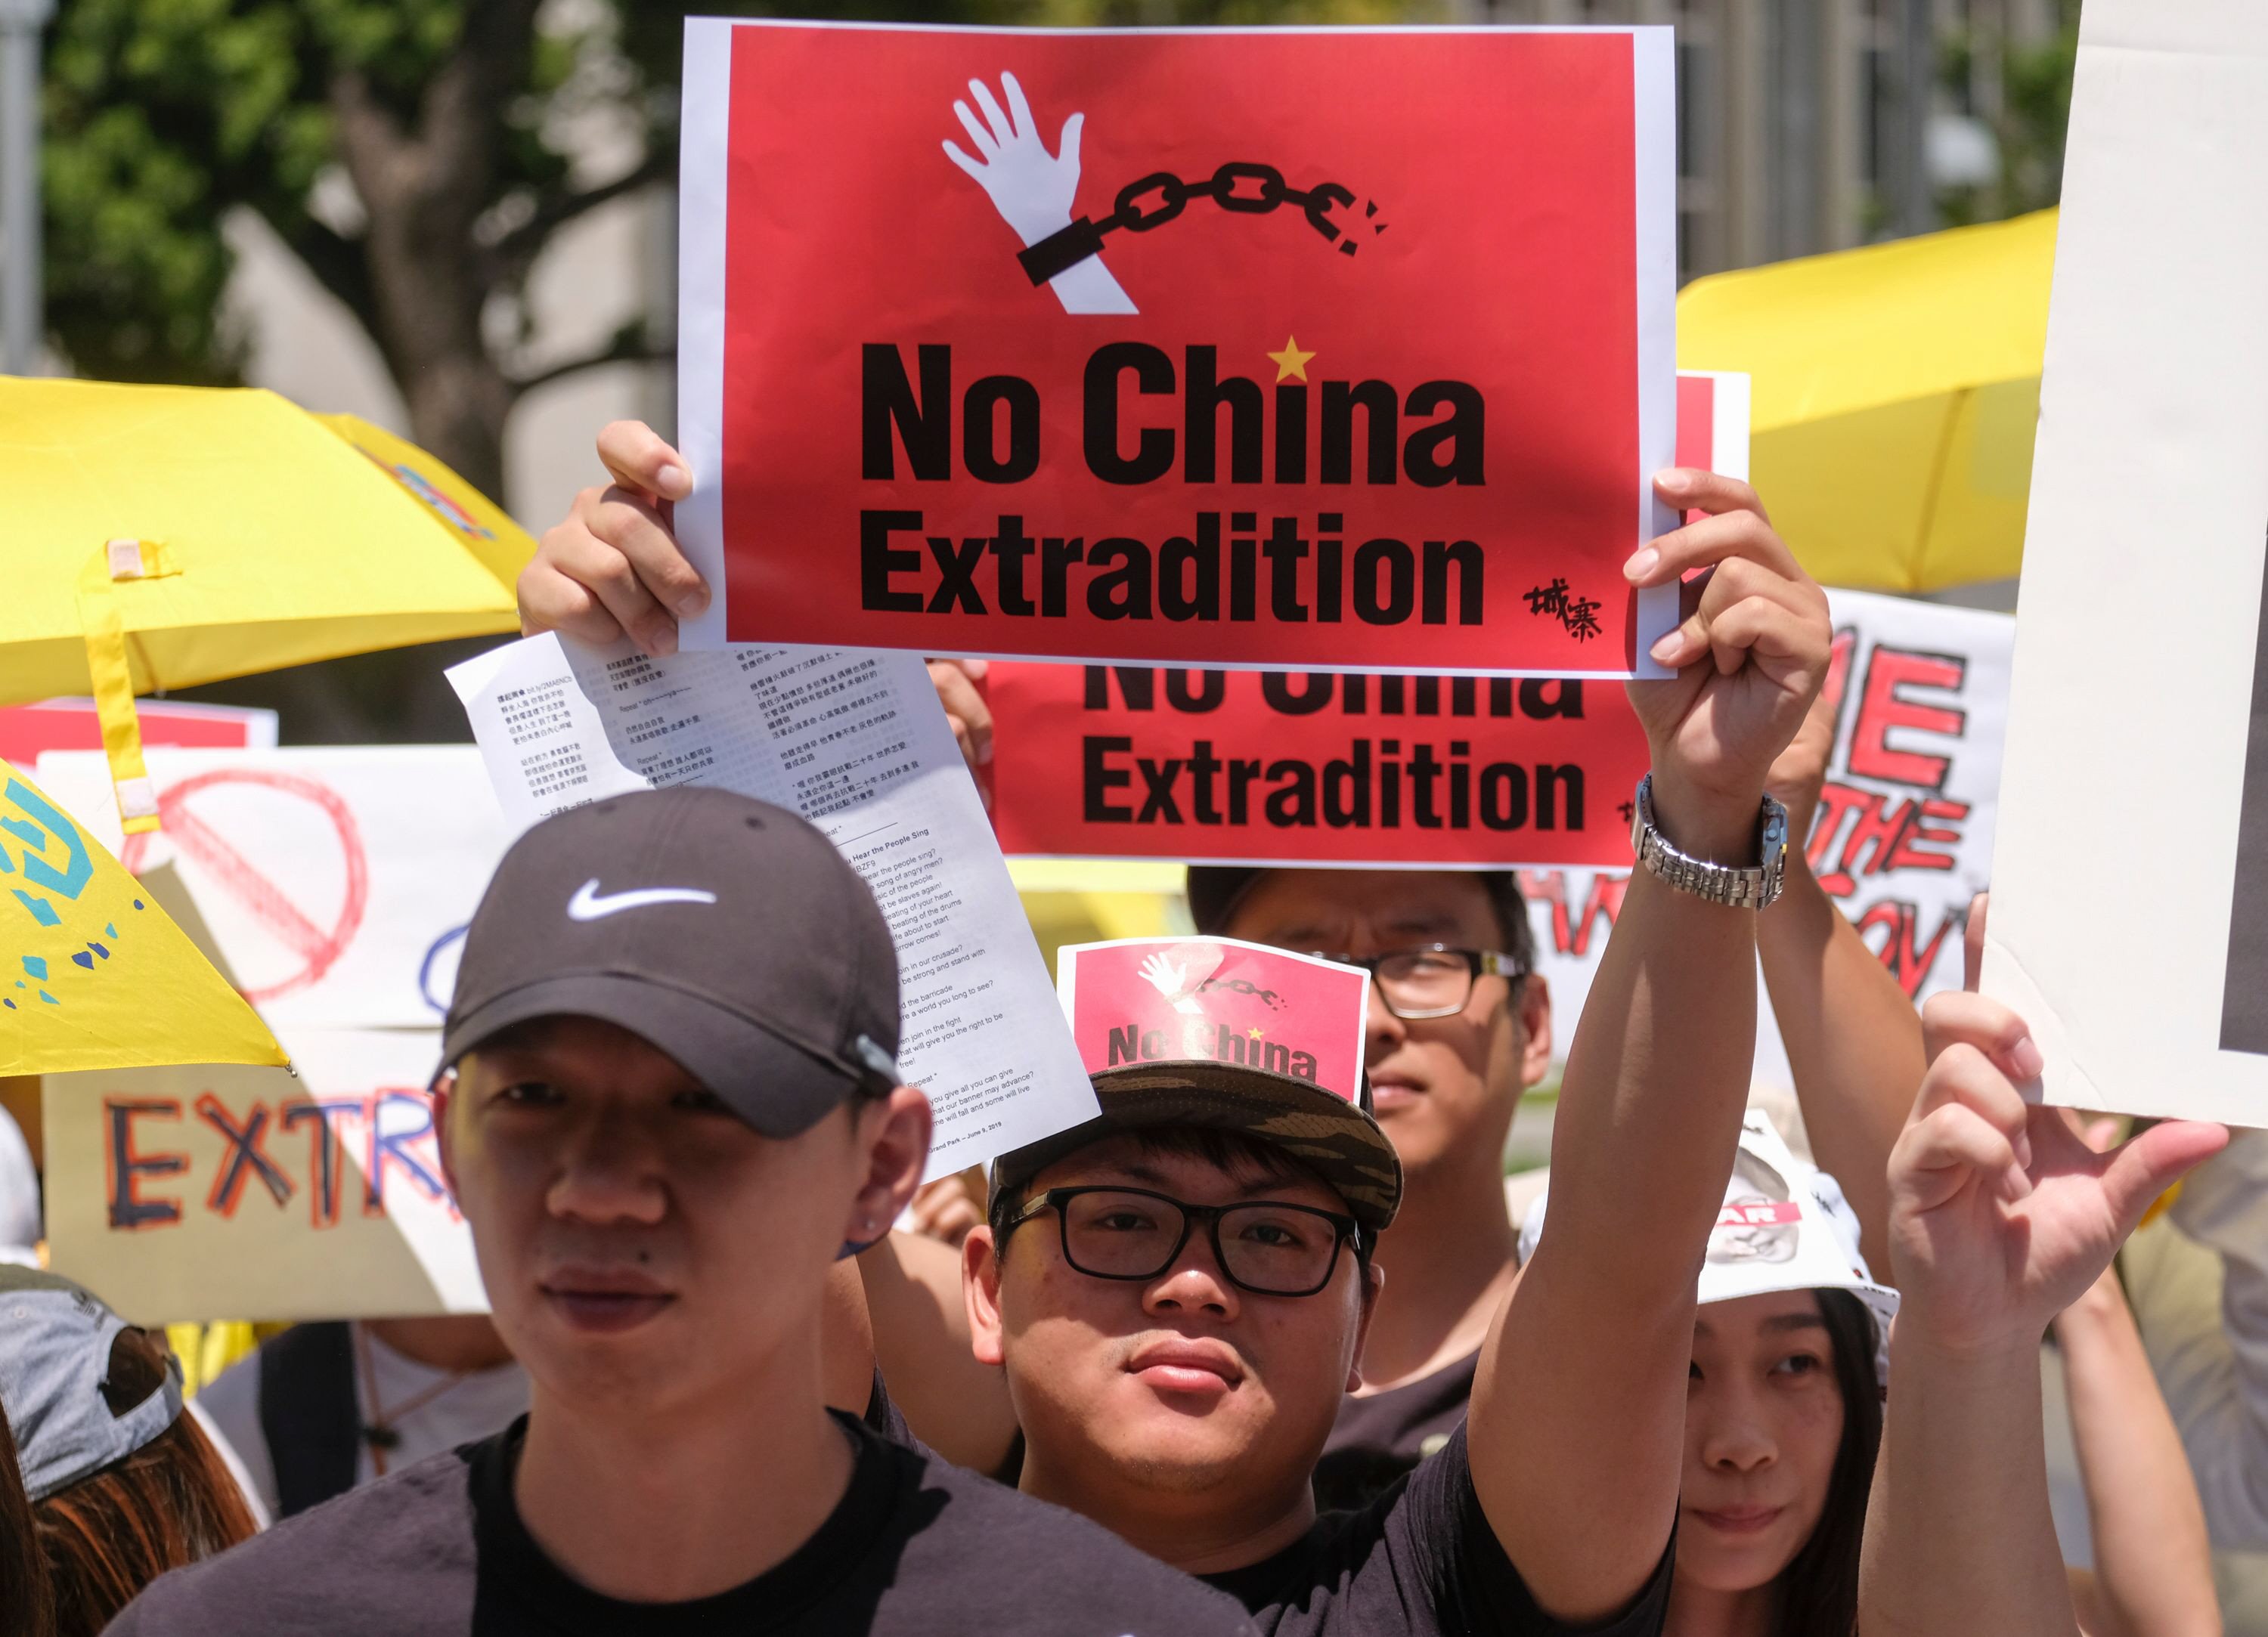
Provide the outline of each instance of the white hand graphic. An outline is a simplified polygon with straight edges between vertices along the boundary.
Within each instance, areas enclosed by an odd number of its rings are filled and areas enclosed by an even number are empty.
[[[1001,82],[1008,106],[1005,113],[984,82],[972,79],[968,87],[983,115],[981,121],[967,102],[956,100],[953,107],[977,154],[974,158],[951,139],[941,143],[947,158],[982,186],[999,214],[1028,247],[1070,225],[1079,173],[1079,148],[1084,114],[1075,112],[1064,121],[1057,154],[1049,155],[1039,134],[1027,99],[1014,76],[1004,70]],[[1138,309],[1095,255],[1058,275],[1049,283],[1067,312],[1077,313],[1132,313]]]
[[[1140,975],[1170,1000],[1176,1010],[1191,1014],[1200,1013],[1202,1009],[1191,996],[1186,977],[1186,969],[1179,963],[1168,959],[1161,954],[1152,953],[1145,961],[1139,971]]]

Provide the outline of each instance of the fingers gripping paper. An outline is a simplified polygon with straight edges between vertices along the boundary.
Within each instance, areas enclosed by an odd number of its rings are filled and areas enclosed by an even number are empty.
[[[515,831],[569,806],[633,789],[681,783],[715,784],[796,811],[827,833],[874,891],[899,951],[903,1029],[898,1061],[903,1077],[930,1093],[938,1119],[928,1171],[946,1175],[1094,1116],[1096,1105],[989,825],[919,657],[875,650],[754,647],[650,659],[627,642],[593,650],[547,635],[505,647],[452,670],[499,798]]]

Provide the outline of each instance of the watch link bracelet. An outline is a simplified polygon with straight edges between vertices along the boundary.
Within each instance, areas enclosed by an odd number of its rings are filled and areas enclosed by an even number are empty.
[[[1638,863],[1673,888],[1724,906],[1762,910],[1778,898],[1784,883],[1788,822],[1786,806],[1768,794],[1762,798],[1760,863],[1746,867],[1727,866],[1697,859],[1679,851],[1662,834],[1654,818],[1650,771],[1638,784],[1631,841]]]

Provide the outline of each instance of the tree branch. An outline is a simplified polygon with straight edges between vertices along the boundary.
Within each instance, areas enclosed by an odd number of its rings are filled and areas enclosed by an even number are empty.
[[[606,345],[588,354],[545,367],[531,374],[509,379],[508,385],[516,398],[568,376],[597,367],[622,363],[653,363],[674,361],[674,343],[658,342],[648,335],[644,320],[634,320],[622,326]]]
[[[490,251],[501,264],[508,266],[534,257],[556,230],[592,209],[668,178],[674,171],[675,155],[666,147],[658,145],[637,166],[614,180],[578,192],[551,195],[538,204],[529,219],[500,236]]]
[[[299,210],[287,221],[262,208],[261,216],[328,292],[342,302],[375,338],[378,334],[377,300],[363,246],[341,235],[319,220]]]

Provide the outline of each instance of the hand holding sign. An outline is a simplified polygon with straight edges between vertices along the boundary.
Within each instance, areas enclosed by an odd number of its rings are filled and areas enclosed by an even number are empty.
[[[1711,572],[1684,584],[1687,618],[1651,650],[1657,663],[1682,669],[1672,679],[1629,683],[1629,697],[1651,743],[1656,808],[1676,845],[1722,862],[1753,857],[1757,809],[1768,773],[1800,730],[1827,672],[1831,638],[1825,594],[1802,570],[1765,518],[1752,488],[1735,480],[1681,468],[1658,475],[1655,487],[1668,504],[1708,514],[1647,544],[1625,564],[1625,575],[1637,588],[1677,584],[1698,569]]]
[[[1013,73],[1001,76],[1009,111],[1005,114],[983,80],[970,80],[968,88],[984,114],[981,122],[966,102],[956,100],[953,108],[980,157],[973,158],[952,140],[942,143],[946,157],[983,187],[997,210],[1028,248],[1071,224],[1079,173],[1079,147],[1084,114],[1071,113],[1062,128],[1057,154],[1050,155],[1038,132],[1028,103]],[[1067,270],[1050,282],[1066,312],[1075,313],[1132,313],[1138,309],[1096,257]]]
[[[523,635],[556,629],[592,646],[602,646],[629,635],[653,657],[674,653],[677,647],[677,618],[695,615],[709,603],[709,589],[677,546],[671,508],[692,491],[685,459],[644,422],[615,421],[600,431],[596,449],[613,481],[580,491],[567,518],[546,532],[516,585]]]
[[[2225,1128],[2200,1122],[2164,1122],[2108,1153],[2097,1153],[2051,1108],[2027,1104],[2014,1082],[2036,1077],[2042,1057],[2021,1018],[1993,1000],[1966,993],[1938,995],[1924,1009],[1933,1064],[1890,1162],[1892,1265],[1905,1300],[1900,1324],[1925,1332],[1933,1346],[1962,1349],[2034,1348],[2052,1317],[2087,1290],[2159,1194],[2226,1143]]]

